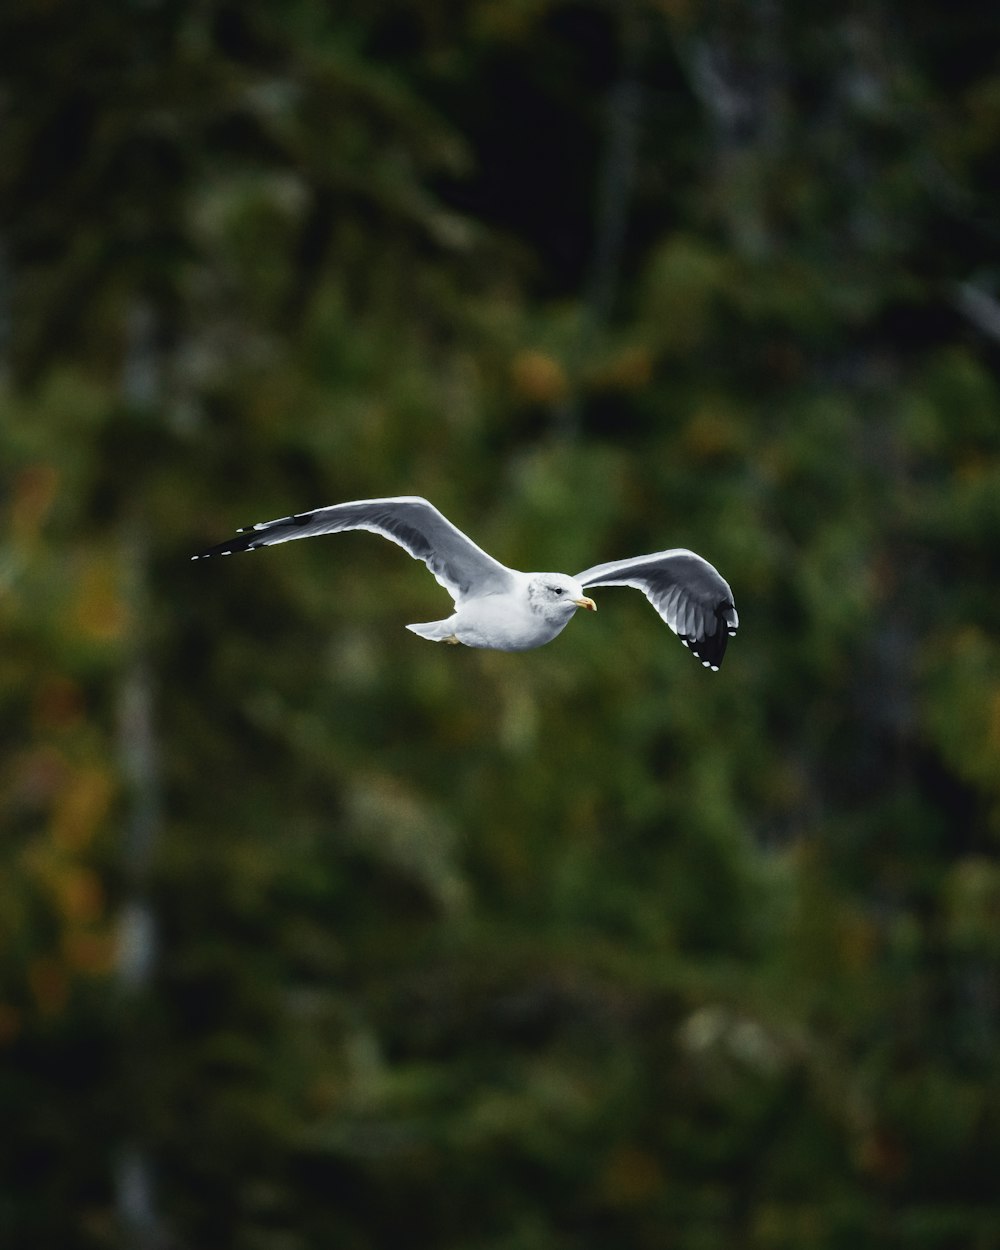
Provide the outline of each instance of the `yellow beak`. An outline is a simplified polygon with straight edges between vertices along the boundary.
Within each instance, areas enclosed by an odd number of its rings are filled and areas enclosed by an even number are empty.
[[[590,598],[585,596],[573,601],[577,606],[593,612],[597,612],[597,604]]]

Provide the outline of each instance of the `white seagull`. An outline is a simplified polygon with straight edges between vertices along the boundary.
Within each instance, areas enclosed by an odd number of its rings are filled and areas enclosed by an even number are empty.
[[[407,625],[413,633],[432,641],[505,651],[527,650],[548,643],[563,630],[578,608],[596,612],[596,604],[584,591],[597,586],[628,586],[642,591],[671,629],[707,668],[718,671],[730,636],[735,635],[739,622],[730,586],[710,563],[687,549],[673,549],[596,565],[573,577],[560,573],[525,573],[504,566],[474,543],[424,497],[404,496],[348,502],[249,526],[232,539],[191,557],[195,560],[226,555],[307,537],[350,530],[367,530],[384,536],[424,563],[454,600],[455,612],[444,620]]]

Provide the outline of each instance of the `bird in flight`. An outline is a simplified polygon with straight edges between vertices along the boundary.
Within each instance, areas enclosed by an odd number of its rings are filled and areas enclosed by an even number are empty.
[[[455,612],[443,620],[409,625],[405,628],[430,641],[505,651],[527,650],[548,643],[562,631],[579,608],[596,612],[596,605],[585,591],[602,586],[628,586],[642,591],[666,623],[707,669],[717,671],[739,622],[730,586],[710,563],[687,549],[672,549],[592,566],[573,577],[560,573],[526,573],[506,567],[475,544],[427,500],[414,495],[347,502],[254,525],[238,532],[237,536],[191,557],[195,560],[228,555],[311,536],[354,530],[368,530],[387,538],[424,563],[454,600]]]

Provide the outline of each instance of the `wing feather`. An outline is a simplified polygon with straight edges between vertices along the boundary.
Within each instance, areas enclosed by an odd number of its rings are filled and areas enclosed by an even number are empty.
[[[423,561],[439,583],[451,594],[457,605],[470,594],[476,597],[509,589],[514,574],[475,544],[426,499],[406,496],[349,502],[256,524],[241,531],[233,539],[216,545],[192,557],[198,559],[231,554],[303,538],[351,530],[365,530],[378,534],[400,546],[414,558]]]
[[[722,663],[729,637],[735,635],[739,622],[731,588],[714,567],[696,553],[683,549],[673,549],[594,566],[579,574],[577,579],[585,589],[597,586],[626,586],[640,590],[654,606],[662,618],[707,668],[717,670]]]

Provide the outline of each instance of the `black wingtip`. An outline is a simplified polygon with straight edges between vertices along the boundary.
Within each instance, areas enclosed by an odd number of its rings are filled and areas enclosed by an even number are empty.
[[[718,672],[722,664],[730,637],[734,637],[738,627],[738,619],[736,615],[735,606],[731,600],[725,600],[715,608],[716,627],[714,632],[703,637],[698,637],[691,635],[682,635],[681,640],[692,652],[704,667],[714,672]]]
[[[201,560],[216,557],[220,557],[247,551],[254,550],[263,544],[259,540],[258,536],[252,531],[248,532],[242,532],[232,539],[209,548],[192,556],[191,560]]]

